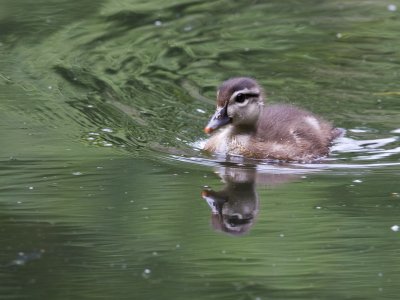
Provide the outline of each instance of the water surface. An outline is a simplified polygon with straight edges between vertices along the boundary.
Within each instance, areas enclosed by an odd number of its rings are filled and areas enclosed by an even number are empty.
[[[396,1],[268,1],[239,2],[225,1],[109,1],[20,0],[0,2],[0,132],[2,139],[0,154],[0,172],[3,184],[0,188],[0,299],[383,299],[397,299],[399,291],[400,125],[399,49],[400,3]],[[205,137],[201,130],[214,109],[215,89],[222,80],[238,75],[256,77],[266,89],[270,102],[292,103],[311,110],[347,130],[346,136],[336,142],[331,157],[313,164],[291,164],[254,161],[228,161],[224,158],[204,155],[199,148]]]

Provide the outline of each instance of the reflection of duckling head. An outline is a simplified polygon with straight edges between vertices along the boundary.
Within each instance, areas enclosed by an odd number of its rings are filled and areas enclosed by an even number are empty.
[[[211,222],[214,229],[234,235],[240,235],[249,231],[253,224],[258,212],[258,197],[253,182],[228,182],[224,190],[220,191],[206,190],[202,191],[202,196],[208,203],[212,211]]]
[[[202,191],[202,198],[206,200],[212,211],[211,222],[214,229],[234,235],[240,235],[248,232],[254,223],[259,211],[259,198],[256,189],[256,184],[262,184],[265,186],[275,186],[298,178],[299,174],[283,173],[258,173],[256,167],[252,165],[240,166],[227,163],[223,166],[219,167],[216,172],[225,184],[223,190],[219,191],[208,189]]]

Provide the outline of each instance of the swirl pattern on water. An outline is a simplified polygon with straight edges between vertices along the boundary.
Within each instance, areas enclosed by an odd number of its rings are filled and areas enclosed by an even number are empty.
[[[34,88],[42,90],[43,96],[52,101],[38,104],[36,110],[39,119],[46,123],[56,115],[58,119],[71,119],[80,126],[80,139],[89,145],[124,149],[136,155],[199,155],[192,143],[204,137],[201,129],[214,108],[213,100],[216,86],[229,76],[248,75],[257,78],[266,89],[271,102],[290,102],[314,111],[344,128],[368,128],[365,132],[349,129],[346,142],[334,147],[334,162],[366,161],[393,162],[398,160],[398,137],[396,132],[400,115],[397,88],[398,77],[397,30],[392,30],[398,20],[385,21],[393,14],[378,3],[370,3],[365,7],[360,3],[318,3],[311,11],[296,1],[283,4],[278,1],[251,5],[222,0],[207,4],[189,1],[178,4],[153,2],[145,4],[124,4],[105,3],[94,18],[66,21],[39,43],[32,44],[29,53],[23,48],[15,47],[16,58],[23,62],[23,68],[17,70],[6,66],[7,82],[20,83],[34,78],[37,83]],[[383,141],[388,143],[379,146],[379,139],[391,138]],[[53,97],[58,97],[63,101],[54,103]],[[376,9],[374,14],[368,13],[372,6]],[[211,11],[219,18],[210,18]]]

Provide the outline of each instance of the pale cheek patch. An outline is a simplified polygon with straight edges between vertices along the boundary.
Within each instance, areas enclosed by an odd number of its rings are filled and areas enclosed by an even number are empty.
[[[305,122],[309,124],[312,127],[317,130],[321,130],[320,125],[317,119],[313,117],[309,116],[307,117],[305,117]]]
[[[249,106],[248,118],[250,122],[256,122],[258,119],[260,112],[260,106],[259,108],[258,104],[253,103],[253,104]]]

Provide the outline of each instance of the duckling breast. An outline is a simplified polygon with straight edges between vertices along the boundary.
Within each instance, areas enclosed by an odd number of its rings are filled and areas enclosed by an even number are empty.
[[[210,152],[222,154],[227,154],[230,150],[229,143],[230,145],[231,135],[231,129],[229,125],[228,127],[221,129],[212,135],[206,143],[204,147],[204,150]]]
[[[222,129],[214,134],[207,142],[204,148],[205,151],[218,153],[221,154],[225,154],[242,155],[247,152],[252,142],[252,135],[245,133],[238,134],[233,132],[231,125],[226,128]]]

